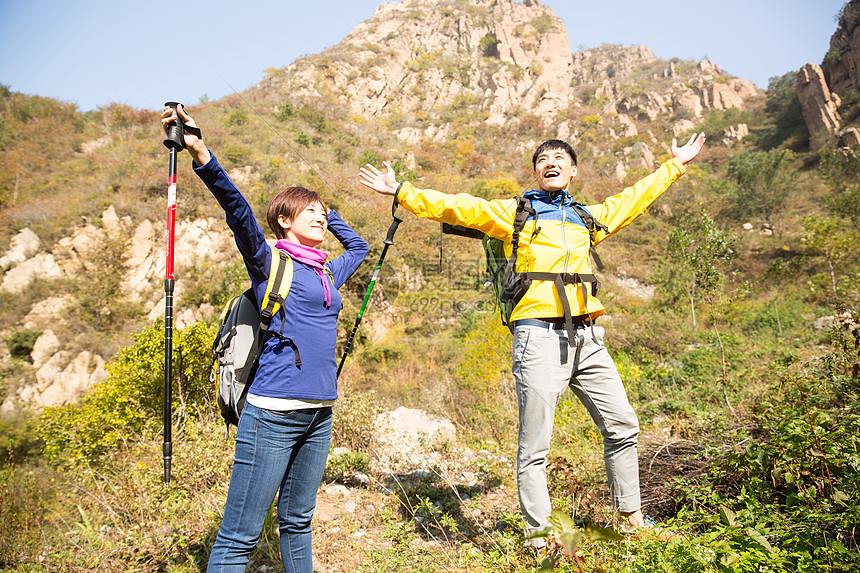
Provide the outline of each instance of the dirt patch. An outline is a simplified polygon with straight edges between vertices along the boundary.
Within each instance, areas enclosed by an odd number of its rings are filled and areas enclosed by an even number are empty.
[[[643,506],[649,515],[659,521],[672,517],[677,513],[678,489],[675,483],[676,478],[691,480],[705,475],[711,467],[713,459],[705,453],[704,445],[688,440],[679,439],[662,444],[654,443],[645,445],[640,451],[640,486]]]

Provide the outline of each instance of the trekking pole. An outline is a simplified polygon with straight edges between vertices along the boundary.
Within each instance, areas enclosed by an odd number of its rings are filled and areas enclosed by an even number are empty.
[[[393,220],[387,232],[386,237],[383,242],[383,248],[379,259],[374,270],[368,287],[354,325],[346,344],[335,378],[339,377],[347,356],[352,348],[353,341],[372,291],[379,275],[380,269],[384,261],[388,249],[393,243],[393,237],[402,219],[395,214],[397,205],[396,196],[392,205],[392,216]]]
[[[164,415],[163,438],[164,484],[169,486],[171,470],[172,450],[172,422],[171,418],[172,398],[172,351],[174,272],[174,243],[176,200],[176,180],[177,155],[184,147],[184,125],[177,112],[178,102],[168,102],[164,105],[172,108],[176,119],[168,125],[168,134],[163,143],[169,150],[169,167],[167,204],[168,210],[166,255],[164,288],[165,292],[165,339],[164,362],[164,394],[163,411]]]

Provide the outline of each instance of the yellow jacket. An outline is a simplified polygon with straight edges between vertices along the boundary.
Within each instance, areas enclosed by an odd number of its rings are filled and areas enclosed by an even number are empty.
[[[516,271],[521,272],[538,272],[593,274],[589,255],[590,239],[586,226],[572,206],[573,200],[565,190],[550,197],[546,192],[532,190],[525,194],[537,214],[537,233],[534,218],[528,220],[520,236]],[[437,191],[418,189],[406,181],[397,194],[398,204],[419,217],[480,230],[487,235],[504,241],[506,255],[510,256],[513,219],[517,203],[514,199],[488,201],[465,193],[448,194]],[[673,158],[633,185],[597,204],[585,207],[596,221],[607,227],[608,231],[596,231],[595,244],[623,228],[644,212],[674,181],[686,172],[685,165]],[[564,315],[561,301],[551,281],[535,280],[514,309],[511,320],[530,318],[556,318]],[[585,307],[579,284],[568,284],[565,288],[573,317],[589,314],[594,319],[605,311],[597,297],[589,296]]]

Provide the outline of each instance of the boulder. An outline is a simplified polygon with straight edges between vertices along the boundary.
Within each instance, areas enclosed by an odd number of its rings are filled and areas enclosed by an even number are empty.
[[[689,132],[693,130],[696,126],[696,124],[690,120],[682,119],[674,123],[672,127],[673,137],[677,138],[684,134]]]
[[[12,268],[6,273],[0,286],[0,290],[8,293],[19,294],[37,279],[49,279],[62,278],[64,274],[51,253],[40,253]]]
[[[729,146],[739,141],[750,134],[747,123],[743,123],[730,127],[723,131],[722,142],[723,146]]]
[[[151,221],[147,219],[139,224],[135,230],[126,252],[127,261],[126,263],[127,275],[120,287],[127,296],[130,302],[136,303],[142,301],[144,295],[156,288],[154,277],[156,262],[155,232]]]
[[[860,130],[854,127],[848,127],[840,134],[841,136],[843,146],[850,148],[852,148],[860,146]]]
[[[74,299],[69,295],[65,295],[61,297],[56,296],[45,299],[35,304],[24,318],[23,323],[23,328],[34,330],[45,330],[52,326],[66,322],[65,316],[70,306],[74,303]]]
[[[744,98],[734,89],[733,84],[729,83],[716,82],[712,84],[710,91],[710,98],[712,109],[723,110],[733,108],[744,108]]]
[[[61,346],[60,341],[53,330],[47,329],[36,340],[30,354],[34,368],[39,369],[54,355],[60,350]]]
[[[58,406],[75,402],[81,398],[91,386],[107,379],[107,374],[104,368],[104,360],[97,355],[93,355],[86,351],[82,351],[70,361],[62,370],[58,370],[57,366],[68,355],[63,351],[54,356],[60,358],[55,361],[54,357],[37,372],[38,383],[36,387],[40,390],[36,399],[36,404],[41,408]],[[46,368],[50,363],[50,369]]]
[[[37,253],[41,243],[40,239],[32,230],[26,228],[19,231],[19,233],[12,237],[9,248],[6,252],[0,259],[0,270],[5,271],[14,266],[23,262]]]
[[[632,157],[632,165],[635,167],[640,167],[650,171],[653,169],[655,161],[655,156],[648,146],[648,145],[641,141],[634,144],[631,148],[627,148],[624,150],[625,156]]]
[[[618,125],[618,135],[621,137],[632,137],[638,135],[638,130],[630,117],[624,114],[619,114],[616,118]]]
[[[456,438],[456,429],[450,420],[429,414],[423,410],[400,407],[393,411],[380,414],[376,420],[376,430],[373,441],[373,449],[378,460],[389,470],[411,469],[433,465],[434,461],[433,451],[439,446]]]

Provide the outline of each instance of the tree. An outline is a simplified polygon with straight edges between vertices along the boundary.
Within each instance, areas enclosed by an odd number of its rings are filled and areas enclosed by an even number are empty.
[[[820,256],[826,264],[833,296],[838,299],[841,295],[856,293],[858,284],[851,284],[852,266],[858,259],[858,251],[860,251],[860,235],[853,229],[834,219],[821,217],[807,217],[803,223],[803,240],[810,250],[811,254]]]
[[[721,354],[723,393],[728,408],[734,415],[734,410],[729,400],[726,388],[728,380],[725,352],[719,328],[719,318],[722,314],[720,302],[722,298],[724,273],[719,268],[729,264],[737,255],[734,245],[734,239],[717,228],[715,222],[702,210],[698,220],[691,217],[682,219],[680,224],[670,235],[665,255],[654,275],[658,285],[663,282],[669,292],[677,292],[682,285],[689,298],[694,329],[696,327],[695,300],[700,296],[707,304]]]
[[[794,187],[796,171],[793,165],[794,153],[789,150],[779,150],[776,149],[764,152],[744,152],[736,154],[729,160],[727,175],[737,186],[730,189],[728,198],[734,207],[736,217],[761,216],[772,229],[775,222],[780,233],[781,212]]]
[[[733,239],[718,229],[715,222],[707,215],[703,209],[698,220],[690,216],[682,218],[678,226],[670,234],[666,249],[666,253],[655,271],[654,280],[660,286],[659,291],[664,300],[671,302],[677,301],[683,293],[690,303],[693,326],[696,327],[695,301],[702,298],[711,305],[715,294],[721,289],[723,274],[718,266],[730,263],[736,256]]]
[[[802,115],[802,109],[797,94],[797,72],[793,71],[780,76],[770,78],[767,93],[767,100],[765,106],[765,111],[772,123],[771,127],[758,136],[758,143],[764,149],[771,149],[783,146],[798,151],[808,146],[809,133]]]
[[[860,160],[855,149],[842,149],[826,148],[821,151],[821,160],[820,169],[832,193],[824,202],[831,213],[840,217],[845,217],[850,220],[856,231],[860,232]]]

